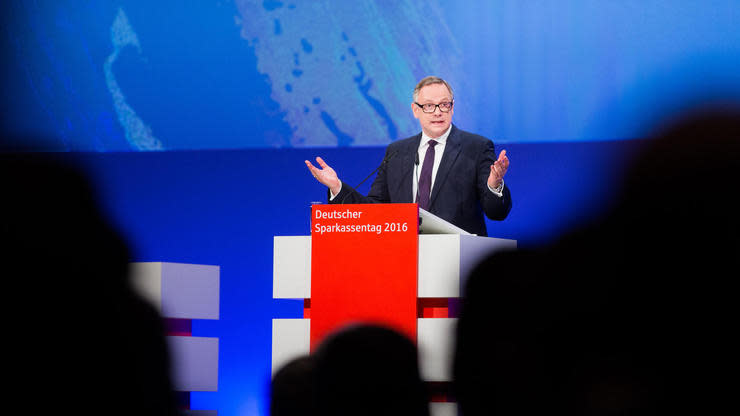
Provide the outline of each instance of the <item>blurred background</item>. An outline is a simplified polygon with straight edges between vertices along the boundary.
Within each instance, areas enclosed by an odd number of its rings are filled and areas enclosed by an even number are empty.
[[[681,112],[701,106],[740,102],[740,7],[735,0],[505,1],[302,1],[252,0],[180,2],[170,1],[12,1],[2,4],[2,129],[26,140],[22,145],[80,163],[88,170],[108,216],[130,244],[135,261],[162,261],[219,265],[221,269],[221,315],[219,321],[194,321],[193,335],[220,338],[219,391],[191,394],[192,409],[215,409],[222,415],[266,415],[270,372],[271,318],[302,317],[302,302],[272,300],[272,236],[310,234],[310,203],[326,199],[326,189],[311,177],[302,161],[320,155],[350,184],[357,183],[380,164],[386,144],[419,133],[410,108],[412,88],[423,76],[436,75],[448,80],[455,90],[455,125],[493,139],[498,151],[506,149],[512,164],[505,179],[512,192],[513,208],[508,220],[488,223],[490,236],[516,239],[523,248],[548,243],[570,228],[599,214],[607,205],[628,159],[652,131]]]

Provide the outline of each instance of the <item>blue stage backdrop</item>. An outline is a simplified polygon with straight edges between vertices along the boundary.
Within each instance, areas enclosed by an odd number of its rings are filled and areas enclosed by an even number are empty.
[[[11,129],[40,131],[58,138],[52,150],[101,151],[311,147],[378,146],[416,133],[418,127],[410,112],[410,91],[418,79],[433,73],[448,79],[456,89],[456,122],[463,128],[506,142],[574,141],[636,138],[642,134],[645,123],[688,104],[722,95],[740,96],[740,33],[737,1],[624,0],[620,1],[567,0],[499,1],[302,1],[252,0],[183,2],[173,1],[74,1],[13,1],[3,6],[6,68],[3,114]]]
[[[545,243],[602,211],[617,191],[624,164],[653,125],[681,110],[717,100],[740,101],[740,7],[735,0],[505,1],[235,0],[190,2],[114,0],[13,1],[2,4],[2,129],[7,132],[45,138],[34,145],[37,151],[53,151],[86,167],[100,192],[101,205],[134,249],[134,260],[186,262],[221,265],[221,320],[194,323],[194,335],[220,337],[219,392],[192,394],[192,408],[218,410],[221,416],[267,415],[272,318],[301,317],[303,303],[272,300],[272,235],[308,235],[310,202],[325,200],[326,190],[307,173],[302,161],[321,154],[350,185],[358,182],[377,166],[388,143],[419,132],[411,113],[411,89],[420,78],[432,74],[444,77],[455,87],[455,124],[493,139],[499,150],[506,148],[512,164],[505,181],[512,191],[514,207],[506,222],[488,223],[490,235],[517,239],[523,247]]]

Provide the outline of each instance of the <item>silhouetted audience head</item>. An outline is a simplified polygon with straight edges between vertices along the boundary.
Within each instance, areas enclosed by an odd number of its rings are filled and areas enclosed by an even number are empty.
[[[429,413],[427,394],[419,372],[417,350],[413,342],[403,335],[391,329],[372,325],[361,325],[346,328],[330,336],[319,346],[314,354],[316,360],[317,402],[319,414],[323,416],[354,415],[374,415],[425,416]]]
[[[740,110],[725,109],[713,111],[703,111],[690,114],[658,128],[644,151],[631,166],[618,202],[608,221],[613,228],[639,234],[640,238],[633,242],[641,242],[643,251],[652,245],[676,259],[684,254],[690,257],[723,257],[735,252],[740,236],[737,193],[740,164]],[[687,258],[683,260],[705,269],[714,265],[705,264]],[[667,243],[671,249],[662,249]]]
[[[458,329],[454,372],[456,392],[463,416],[535,414],[602,415],[671,414],[681,412],[708,414],[727,406],[736,407],[724,376],[736,354],[734,281],[740,260],[740,239],[737,177],[740,170],[740,118],[735,111],[696,114],[659,129],[631,166],[613,210],[600,221],[573,232],[551,247],[496,254],[483,261],[471,274],[465,288]]]
[[[302,356],[288,362],[274,374],[271,382],[270,411],[270,416],[306,416],[317,415],[315,400],[316,399],[315,366],[313,356]]]
[[[62,160],[62,155],[2,153],[0,157],[0,182],[4,200],[0,206],[2,250],[7,299],[3,304],[3,315],[9,318],[6,328],[15,340],[10,344],[12,361],[6,368],[14,393],[14,402],[32,413],[46,413],[67,409],[76,414],[126,414],[167,415],[175,413],[169,370],[169,358],[162,325],[157,311],[133,292],[127,280],[129,255],[126,245],[99,211],[90,186],[81,171]]]

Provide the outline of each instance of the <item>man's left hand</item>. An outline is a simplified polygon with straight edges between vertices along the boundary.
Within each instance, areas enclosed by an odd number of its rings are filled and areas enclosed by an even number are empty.
[[[491,166],[490,174],[487,182],[488,186],[492,189],[497,189],[501,184],[509,166],[509,160],[506,155],[506,150],[502,150],[498,158]]]

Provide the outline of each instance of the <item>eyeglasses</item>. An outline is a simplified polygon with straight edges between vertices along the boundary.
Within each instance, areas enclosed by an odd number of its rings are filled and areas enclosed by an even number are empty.
[[[437,104],[420,104],[415,102],[413,103],[421,108],[424,113],[434,113],[438,107],[441,112],[445,113],[451,110],[453,106],[453,102],[444,102]]]

